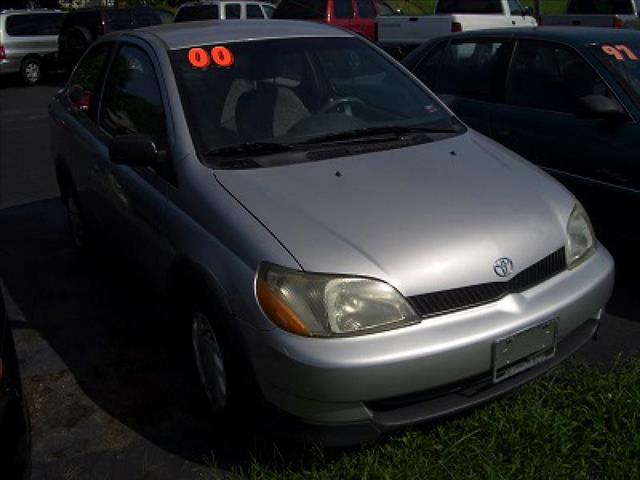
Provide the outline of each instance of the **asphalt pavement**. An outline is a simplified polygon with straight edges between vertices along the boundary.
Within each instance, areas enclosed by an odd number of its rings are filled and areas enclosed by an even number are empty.
[[[210,413],[196,381],[189,356],[175,341],[174,327],[167,322],[159,300],[127,272],[127,266],[99,251],[83,257],[71,247],[48,148],[47,102],[61,84],[57,82],[30,89],[0,77],[0,274],[22,366],[24,384],[32,418],[34,479],[151,478],[157,479],[206,478],[214,473],[212,465],[225,469],[244,464],[260,451],[274,447],[271,440],[245,426],[220,424]],[[640,343],[640,306],[637,270],[640,264],[635,246],[612,235],[604,240],[617,260],[616,288],[597,341],[588,343],[578,354],[579,360],[609,366],[620,357],[638,354]],[[284,455],[295,455],[295,449],[283,446]]]

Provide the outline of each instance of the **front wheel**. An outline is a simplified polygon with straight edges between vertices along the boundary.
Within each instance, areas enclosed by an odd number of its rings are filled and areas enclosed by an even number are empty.
[[[42,75],[42,62],[38,58],[32,57],[24,60],[21,66],[20,73],[23,81],[26,85],[31,86],[35,85],[41,81]]]

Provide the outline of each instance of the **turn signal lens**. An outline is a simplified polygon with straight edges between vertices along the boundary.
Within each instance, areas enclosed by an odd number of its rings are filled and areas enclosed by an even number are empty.
[[[259,303],[265,314],[277,325],[281,328],[292,333],[304,336],[310,336],[310,333],[291,309],[286,305],[282,299],[278,297],[276,293],[272,291],[264,280],[258,279],[256,285],[256,292]]]

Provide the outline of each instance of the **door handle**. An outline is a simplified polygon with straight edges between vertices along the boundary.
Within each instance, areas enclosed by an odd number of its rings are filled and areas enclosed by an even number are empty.
[[[511,24],[512,22],[512,25],[516,25],[516,21],[512,20]]]

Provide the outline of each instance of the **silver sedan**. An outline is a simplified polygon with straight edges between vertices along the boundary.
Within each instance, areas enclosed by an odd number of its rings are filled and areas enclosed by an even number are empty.
[[[309,22],[275,21],[192,22],[107,35],[91,47],[50,105],[52,152],[73,239],[79,247],[111,248],[125,255],[133,270],[162,293],[175,326],[177,343],[188,333],[197,369],[212,407],[219,413],[272,411],[259,417],[306,438],[325,443],[343,444],[375,439],[381,432],[459,411],[498,396],[526,382],[565,359],[594,335],[612,290],[614,268],[611,256],[595,238],[587,214],[568,190],[523,159],[465,126],[405,69],[368,42],[345,31]]]

